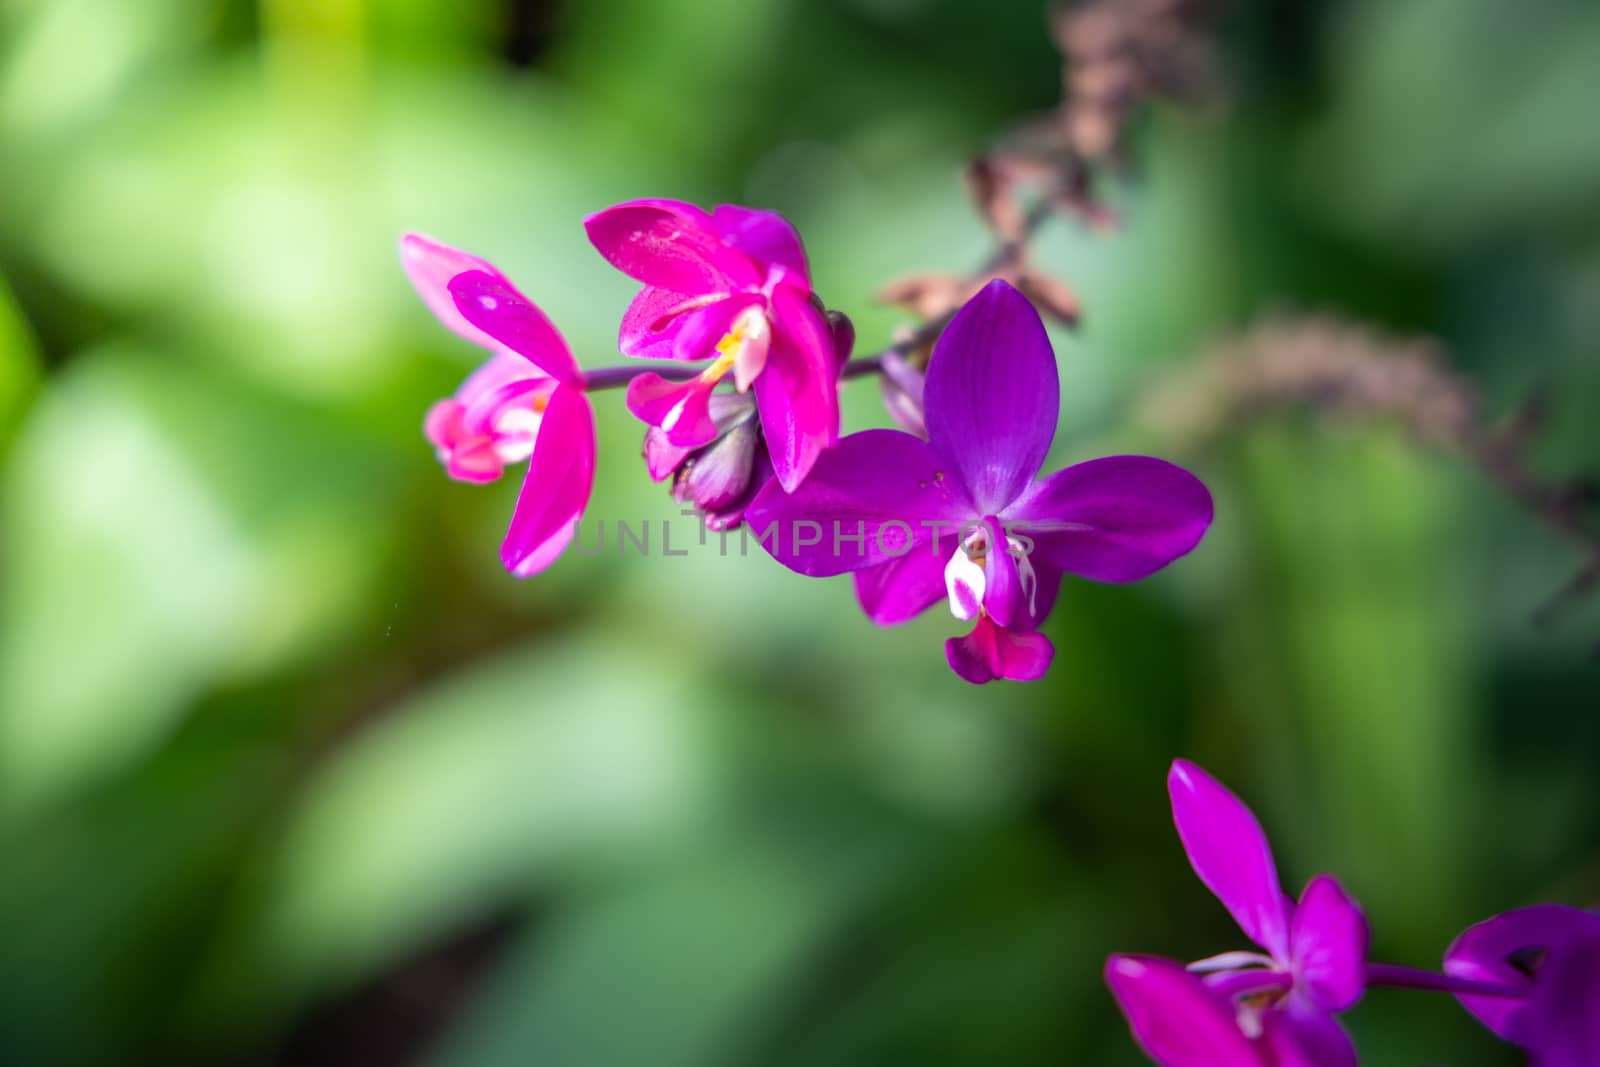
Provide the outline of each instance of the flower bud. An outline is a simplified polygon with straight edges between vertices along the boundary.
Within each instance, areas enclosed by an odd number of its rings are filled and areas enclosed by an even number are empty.
[[[928,436],[924,411],[924,375],[897,352],[891,350],[882,356],[883,373],[880,378],[880,389],[884,404],[892,420],[902,429],[925,440]]]
[[[855,331],[852,321],[845,313],[835,310],[827,310],[826,317],[833,340],[835,355],[838,367],[842,370],[851,357],[855,340]]]
[[[662,430],[652,426],[645,435],[644,455],[652,478],[659,482],[671,477],[673,499],[702,511],[708,529],[730,529],[742,519],[744,508],[773,472],[752,396],[719,392],[710,398],[710,414],[719,434],[710,444],[690,450],[671,445]]]

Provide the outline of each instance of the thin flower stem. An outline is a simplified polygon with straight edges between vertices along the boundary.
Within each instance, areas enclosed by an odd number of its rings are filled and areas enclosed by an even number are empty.
[[[982,265],[967,278],[968,284],[975,284],[1018,265],[1029,242],[1056,212],[1049,196],[1042,196],[1027,213],[1017,236],[1000,244]],[[959,309],[954,307],[923,323],[889,346],[871,355],[854,358],[846,363],[840,375],[842,379],[882,373],[882,359],[889,354],[906,355],[936,340]]]
[[[696,377],[704,368],[698,365],[678,365],[654,363],[601,368],[584,373],[584,387],[587,392],[592,392],[627,386],[634,378],[646,373],[654,373],[669,381],[683,381]]]
[[[1402,966],[1370,962],[1366,968],[1367,985],[1450,993],[1509,998],[1524,998],[1526,991],[1502,984],[1460,978]]]

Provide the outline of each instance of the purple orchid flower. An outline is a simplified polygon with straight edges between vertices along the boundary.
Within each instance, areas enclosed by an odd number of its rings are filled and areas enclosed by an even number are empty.
[[[709,403],[716,386],[731,374],[739,393],[753,388],[774,471],[785,489],[793,490],[806,477],[820,453],[837,439],[839,422],[835,337],[812,291],[803,245],[791,225],[778,214],[725,204],[710,212],[676,200],[639,200],[612,206],[584,220],[591,243],[613,266],[645,285],[623,317],[618,344],[624,355],[681,360],[714,359],[700,374],[684,382],[645,372],[628,384],[627,406],[639,419],[662,430],[671,446],[692,449],[711,444],[720,434]]]
[[[1506,987],[1512,995],[1457,995],[1463,1006],[1499,1037],[1528,1050],[1532,1067],[1593,1067],[1600,1062],[1600,914],[1551,903],[1505,912],[1468,929],[1448,948],[1443,969],[1452,977]]]
[[[852,434],[821,455],[804,484],[789,492],[768,484],[745,513],[752,528],[777,534],[761,544],[780,562],[799,573],[820,578],[854,571],[857,596],[868,617],[882,626],[904,622],[946,597],[956,618],[977,623],[971,634],[946,642],[946,658],[957,675],[974,684],[1001,678],[1028,681],[1045,673],[1054,649],[1035,629],[1050,611],[1065,573],[1103,582],[1128,582],[1146,577],[1196,546],[1212,519],[1212,498],[1195,476],[1160,459],[1122,455],[1085,462],[1034,480],[1054,438],[1060,389],[1054,355],[1040,317],[1026,298],[1003,281],[994,281],[971,299],[947,325],[931,356],[921,397],[928,439],[884,428]],[[799,531],[813,527],[824,533],[810,541]]]
[[[528,468],[501,551],[503,565],[517,577],[528,577],[551,565],[570,541],[592,490],[596,446],[593,414],[584,391],[584,379],[564,339],[549,320],[488,262],[416,234],[407,234],[401,241],[402,264],[422,299],[448,329],[491,352],[489,360],[467,377],[454,397],[436,403],[425,419],[425,432],[451,477],[468,482],[494,482],[508,465],[527,459]]]
[[[1357,1062],[1355,1049],[1335,1016],[1355,1005],[1365,991],[1368,929],[1364,916],[1335,878],[1323,874],[1312,880],[1296,904],[1283,892],[1268,841],[1253,813],[1240,799],[1195,764],[1180,760],[1173,762],[1168,782],[1175,824],[1194,871],[1263,952],[1231,952],[1190,964],[1186,971],[1224,1004],[1237,1032],[1258,1051],[1259,1063],[1301,1062],[1318,1067],[1353,1067]],[[1188,1047],[1169,1035],[1194,1029],[1205,1033],[1216,1028],[1217,1010],[1193,993],[1174,993],[1179,983],[1169,974],[1146,963],[1145,971],[1122,965],[1129,957],[1115,956],[1107,967],[1108,980],[1142,1047],[1165,1067],[1199,1067],[1203,1064],[1233,1062],[1166,1051]]]
[[[1277,1013],[1254,1014],[1255,1034],[1247,1032],[1234,1001],[1176,962],[1159,957],[1116,955],[1107,960],[1104,979],[1127,1019],[1138,1044],[1161,1067],[1319,1067],[1318,1061],[1303,1048],[1291,1026]]]

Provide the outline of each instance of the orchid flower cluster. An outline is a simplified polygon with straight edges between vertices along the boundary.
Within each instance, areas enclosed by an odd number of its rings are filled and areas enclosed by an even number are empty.
[[[1144,578],[1195,548],[1213,518],[1210,494],[1190,472],[1156,458],[1126,455],[1092,460],[1038,478],[1056,430],[1060,389],[1054,352],[1031,301],[1002,280],[991,282],[953,316],[933,348],[924,372],[896,354],[851,362],[854,332],[847,315],[828,310],[814,291],[804,246],[792,225],[775,213],[731,205],[708,211],[675,200],[639,200],[612,206],[584,220],[589,240],[604,259],[643,286],[621,315],[618,348],[642,364],[584,372],[548,317],[487,261],[412,233],[401,240],[402,263],[422,299],[446,327],[490,353],[486,361],[426,414],[425,433],[452,479],[491,483],[518,462],[528,466],[501,553],[510,573],[527,578],[551,565],[571,541],[591,495],[597,446],[590,394],[625,385],[626,406],[646,427],[643,450],[647,472],[718,531],[747,523],[772,558],[802,575],[853,575],[859,606],[874,624],[901,624],[942,601],[972,630],[945,643],[947,664],[967,682],[1038,679],[1049,667],[1054,648],[1039,631],[1067,575],[1117,584]],[[839,383],[860,373],[884,374],[886,405],[899,430],[870,429],[840,438]]]
[[[852,361],[853,327],[814,293],[805,247],[780,215],[726,204],[710,212],[673,200],[640,200],[609,207],[584,221],[589,239],[604,259],[643,286],[621,316],[618,348],[641,364],[585,372],[547,316],[489,262],[414,234],[402,238],[402,262],[418,293],[446,327],[487,351],[486,361],[425,416],[425,433],[452,479],[483,484],[523,461],[528,466],[501,551],[508,571],[527,578],[551,566],[571,541],[589,500],[597,461],[591,393],[624,386],[627,409],[645,425],[643,455],[648,474],[719,531],[747,524],[774,560],[814,578],[851,574],[861,610],[879,626],[903,623],[942,601],[972,630],[945,643],[947,664],[967,682],[1037,679],[1048,670],[1054,648],[1039,631],[1068,575],[1109,584],[1139,581],[1193,550],[1212,522],[1212,497],[1193,474],[1157,458],[1108,456],[1039,476],[1057,428],[1060,389],[1054,352],[1033,303],[1004,281],[989,282],[949,320],[921,370],[895,351]],[[1113,955],[1104,975],[1139,1044],[1162,1067],[1355,1067],[1358,1054],[1338,1019],[1376,985],[1451,993],[1496,1035],[1527,1050],[1535,1067],[1600,1066],[1600,915],[1552,904],[1507,912],[1465,931],[1445,954],[1443,974],[1369,962],[1367,920],[1337,878],[1318,875],[1295,901],[1284,893],[1265,834],[1246,805],[1199,767],[1178,760],[1168,781],[1176,827],[1197,876],[1223,903],[1258,951],[1230,951],[1188,965],[1151,956]],[[862,373],[880,373],[888,414],[898,427],[839,435],[839,384]]]
[[[1267,838],[1247,805],[1199,767],[1180,759],[1172,765],[1168,783],[1175,826],[1196,875],[1220,900],[1258,951],[1231,951],[1186,965],[1159,957],[1117,954],[1108,960],[1104,976],[1139,1045],[1160,1067],[1355,1067],[1358,1053],[1337,1017],[1352,1008],[1370,987],[1387,986],[1450,993],[1495,1035],[1527,1051],[1532,1067],[1594,1067],[1600,1063],[1600,914],[1560,905],[1538,905],[1502,913],[1464,931],[1445,952],[1442,974],[1368,961],[1368,921],[1337,879],[1325,874],[1312,879],[1296,902],[1283,892]]]

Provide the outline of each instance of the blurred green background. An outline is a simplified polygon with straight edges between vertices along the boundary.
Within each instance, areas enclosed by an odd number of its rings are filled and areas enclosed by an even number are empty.
[[[1442,339],[1497,413],[1544,389],[1554,404],[1536,459],[1552,474],[1593,467],[1600,444],[1600,9],[1582,0],[1235,3],[1222,29],[1222,106],[1140,122],[1135,171],[1109,191],[1127,220],[1114,235],[1048,228],[1039,255],[1082,293],[1085,328],[1057,338],[1065,395],[1054,464],[1132,448],[1186,462],[1214,488],[1218,521],[1194,556],[1136,588],[1070,584],[1046,629],[1059,651],[1047,682],[970,688],[945,669],[940,642],[958,627],[939,611],[892,632],[865,623],[845,581],[809,582],[760,557],[576,558],[519,584],[496,561],[518,477],[488,489],[448,483],[419,435],[426,405],[451,391],[477,355],[431,321],[398,270],[396,235],[415,228],[494,260],[553,315],[588,367],[615,363],[614,324],[634,288],[587,247],[581,215],[636,195],[750,203],[787,211],[805,233],[819,289],[876,349],[902,319],[869,299],[892,276],[975,265],[988,243],[957,182],[960,165],[1014,117],[1055,103],[1060,77],[1041,2],[937,0],[2,0],[0,11],[0,1062],[24,1064],[234,1063],[598,1067],[1123,1064],[1142,1062],[1098,977],[1111,949],[1195,957],[1242,945],[1224,912],[1189,874],[1168,818],[1162,776],[1178,753],[1207,765],[1257,807],[1292,885],[1332,869],[1367,906],[1381,958],[1427,967],[1465,924],[1523,902],[1600,900],[1600,610],[1586,604],[1542,631],[1528,617],[1574,570],[1573,553],[1456,460],[1418,450],[1394,427],[1274,417],[1194,452],[1134,417],[1147,384],[1272,308],[1326,309]],[[1443,998],[1376,993],[1349,1018],[1368,1064],[1516,1063]],[[604,394],[594,515],[687,522],[638,462],[639,428]],[[871,384],[848,395],[847,427],[886,424]]]

